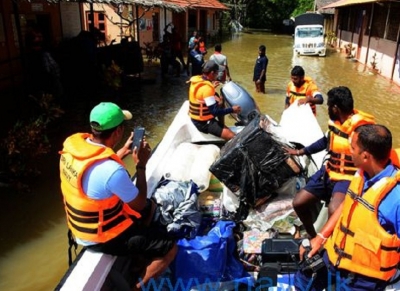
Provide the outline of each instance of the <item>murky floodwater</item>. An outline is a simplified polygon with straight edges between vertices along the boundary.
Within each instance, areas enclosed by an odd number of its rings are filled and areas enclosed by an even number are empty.
[[[369,74],[362,66],[347,59],[341,54],[331,51],[325,58],[313,57],[298,57],[292,55],[292,38],[288,36],[265,34],[242,34],[223,44],[223,51],[228,57],[232,78],[250,92],[256,100],[262,112],[267,114],[279,122],[284,105],[286,84],[289,80],[291,67],[295,65],[303,66],[307,74],[315,79],[324,96],[329,89],[335,86],[342,85],[350,87],[354,95],[356,108],[374,114],[378,122],[386,125],[392,130],[395,146],[400,146],[400,125],[397,121],[400,97],[400,88],[382,77]],[[34,182],[31,194],[12,194],[2,195],[2,210],[0,214],[0,291],[46,291],[54,289],[67,268],[67,233],[59,186],[57,153],[52,153],[38,163],[47,163],[42,176]],[[146,127],[148,139],[153,147],[162,137],[172,119],[182,103],[187,97],[187,77],[172,78],[167,82],[162,82],[158,79],[156,83],[143,85],[141,89],[133,92],[130,100],[126,100],[126,108],[130,109],[135,117],[130,126],[142,125]],[[269,61],[266,89],[267,94],[256,94],[252,78],[253,68],[260,44],[266,44]],[[88,130],[82,123],[82,117],[70,121],[66,130],[69,132]],[[318,120],[323,130],[326,130],[327,116],[327,108],[325,104],[318,107]],[[77,108],[85,118],[88,114],[87,110]],[[61,148],[61,143],[57,142],[53,148]],[[132,163],[128,163],[130,171],[133,167]]]

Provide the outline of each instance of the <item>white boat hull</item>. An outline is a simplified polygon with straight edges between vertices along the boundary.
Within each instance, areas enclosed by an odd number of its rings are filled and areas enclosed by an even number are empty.
[[[85,250],[74,263],[55,290],[56,291],[111,291],[110,284],[118,284],[118,290],[130,290],[128,281],[124,281],[124,276],[129,279],[130,275],[129,261],[125,258],[117,257]],[[189,102],[185,101],[159,144],[148,162],[146,172],[149,197],[153,194],[160,180],[164,176],[169,165],[174,162],[171,158],[174,154],[177,148],[183,143],[208,144],[217,144],[222,145],[224,140],[209,134],[200,133],[195,127],[188,116]],[[314,135],[310,137],[310,127],[306,130],[304,124],[298,120],[292,123],[290,116],[283,119],[283,125],[279,125],[272,121],[277,134],[287,137],[287,140],[300,143],[307,145],[323,134],[315,119],[303,119],[312,124],[315,129]],[[294,114],[291,110],[295,111],[302,110],[308,110],[297,106],[285,112],[286,115]],[[209,165],[202,165],[203,171],[209,172]],[[322,163],[322,159],[317,155],[315,159],[317,163]],[[231,128],[236,131],[238,128]],[[188,165],[192,162],[189,160]]]

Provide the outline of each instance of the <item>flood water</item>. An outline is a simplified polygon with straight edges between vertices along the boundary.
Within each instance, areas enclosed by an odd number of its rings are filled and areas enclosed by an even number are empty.
[[[237,34],[233,39],[223,43],[223,53],[227,55],[232,79],[244,87],[256,100],[262,112],[267,114],[279,122],[284,105],[286,84],[289,80],[291,67],[298,64],[304,67],[306,74],[314,78],[324,96],[332,87],[342,85],[347,86],[352,90],[355,100],[355,107],[374,115],[379,123],[387,125],[393,133],[395,147],[400,147],[400,125],[397,121],[400,97],[400,88],[382,77],[369,74],[363,66],[348,59],[342,54],[330,50],[325,58],[315,57],[297,57],[292,54],[292,36],[260,34]],[[53,290],[67,269],[67,230],[59,187],[57,150],[61,148],[61,140],[71,133],[81,131],[87,131],[86,120],[89,113],[87,107],[75,108],[79,115],[68,113],[68,119],[59,140],[54,142],[54,152],[37,162],[45,165],[42,175],[32,183],[32,191],[28,193],[2,193],[2,209],[0,215],[0,291],[44,291]],[[145,84],[124,102],[126,108],[132,111],[134,119],[129,126],[143,125],[146,129],[148,139],[153,147],[160,141],[170,122],[187,96],[188,85],[184,82],[189,78],[182,76],[178,78],[171,77],[169,81],[163,82],[158,78],[154,84]],[[267,94],[256,93],[252,79],[253,67],[261,44],[266,45],[269,62],[266,87]],[[325,104],[318,107],[318,120],[323,130],[326,130],[327,118],[326,98]],[[131,172],[133,168],[132,163],[128,162],[128,167]],[[214,49],[209,48],[207,58]]]

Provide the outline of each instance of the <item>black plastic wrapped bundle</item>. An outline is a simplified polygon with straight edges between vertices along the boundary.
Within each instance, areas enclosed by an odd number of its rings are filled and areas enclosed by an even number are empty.
[[[293,161],[283,148],[284,144],[279,141],[271,133],[264,131],[259,125],[261,116],[257,116],[238,134],[221,149],[220,158],[214,162],[209,170],[233,192],[235,192],[240,189],[240,213],[239,215],[242,220],[247,216],[247,212],[245,208],[252,207],[261,204],[274,194],[274,191],[281,187],[288,179],[298,174],[288,162]]]

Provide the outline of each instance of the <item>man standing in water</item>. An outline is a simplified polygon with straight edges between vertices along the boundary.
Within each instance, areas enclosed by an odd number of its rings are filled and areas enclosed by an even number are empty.
[[[143,262],[143,271],[141,282],[137,282],[134,290],[140,290],[142,284],[148,283],[150,279],[162,274],[175,257],[177,250],[176,241],[150,224],[155,208],[155,204],[147,198],[146,165],[152,151],[145,139],[142,140],[139,149],[134,148],[132,153],[131,148],[133,133],[121,149],[116,152],[112,149],[121,141],[124,131],[124,120],[132,119],[132,115],[129,111],[121,110],[115,103],[103,102],[93,108],[90,114],[90,124],[92,133],[76,133],[65,140],[60,160],[60,169],[61,185],[68,226],[78,243],[93,251],[114,255],[131,257],[137,265]],[[121,159],[129,155],[136,164],[136,187],[132,182]]]
[[[227,57],[221,53],[222,49],[222,48],[221,44],[216,44],[215,47],[215,53],[210,56],[210,60],[214,61],[219,67],[219,71],[218,73],[217,80],[223,83],[225,83],[227,79],[231,80],[228,64],[227,59]]]
[[[288,84],[286,94],[285,109],[289,107],[293,103],[298,99],[298,105],[305,104],[310,104],[313,113],[316,115],[316,104],[323,104],[323,97],[321,93],[318,89],[316,84],[310,77],[306,76],[304,69],[300,66],[294,66],[291,72],[291,80]]]
[[[220,67],[213,61],[207,61],[203,66],[202,71],[202,75],[198,76],[193,76],[190,80],[191,83],[189,91],[189,100],[190,104],[189,113],[191,120],[198,130],[205,133],[209,133],[227,140],[231,139],[236,135],[229,128],[224,125],[223,118],[226,115],[232,113],[238,113],[241,111],[241,107],[236,105],[229,108],[223,108],[223,99],[216,94],[215,89],[219,84],[219,82],[215,81]]]
[[[268,59],[266,55],[266,48],[264,45],[260,45],[259,50],[259,54],[256,61],[254,68],[253,79],[256,88],[256,92],[259,92],[265,94],[265,83],[267,78],[266,76],[268,64]]]
[[[321,201],[325,201],[328,206],[328,215],[332,215],[337,208],[342,202],[348,187],[357,169],[352,160],[349,138],[353,132],[358,126],[375,123],[373,116],[353,108],[353,98],[350,90],[346,87],[340,86],[331,89],[328,93],[328,110],[330,119],[328,125],[328,135],[306,147],[298,150],[294,149],[287,149],[288,153],[294,155],[310,155],[321,151],[327,148],[330,156],[326,163],[311,177],[305,187],[296,194],[293,200],[293,207],[309,236],[313,239],[317,234],[312,222],[316,219],[317,214],[312,211]]]

